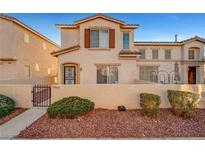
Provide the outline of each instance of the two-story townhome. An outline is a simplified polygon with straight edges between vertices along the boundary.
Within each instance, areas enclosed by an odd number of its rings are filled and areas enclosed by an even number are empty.
[[[15,18],[8,16],[4,14],[0,14],[0,80],[21,79],[35,78],[48,76],[57,74],[57,59],[50,55],[51,51],[60,49],[59,45],[58,45],[46,37]]]
[[[60,29],[61,33],[61,40],[62,50],[53,51],[51,54],[58,58],[58,80],[59,84],[114,84],[118,83],[123,84],[146,83],[154,82],[163,83],[188,83],[192,84],[199,83],[204,83],[204,51],[205,39],[197,37],[198,36],[182,41],[177,41],[177,35],[174,42],[134,42],[134,30],[138,28],[139,24],[127,24],[120,20],[100,14],[96,14],[96,15],[75,21],[73,24],[56,24],[56,27]]]

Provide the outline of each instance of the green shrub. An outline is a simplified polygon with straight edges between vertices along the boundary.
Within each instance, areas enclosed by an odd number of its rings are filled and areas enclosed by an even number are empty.
[[[94,109],[94,105],[96,105],[91,101],[90,100],[81,98],[76,96],[71,96],[73,97],[64,98],[60,100],[55,102],[48,107],[47,112],[49,116],[49,117],[54,118],[57,116],[69,118],[73,118],[78,115],[82,113],[85,113],[90,111]]]
[[[0,94],[0,118],[1,118],[9,114],[14,110],[15,106],[15,102],[10,98],[4,95]]]
[[[192,118],[194,116],[195,112],[195,110],[199,102],[200,98],[199,99],[199,94],[188,92],[182,91],[168,90],[168,98],[172,108],[173,113],[178,116],[182,116],[186,118]]]
[[[145,93],[141,93],[140,96],[140,105],[144,114],[150,117],[157,115],[158,111],[159,113],[160,107],[159,109],[161,102],[161,97],[157,95],[153,94]]]

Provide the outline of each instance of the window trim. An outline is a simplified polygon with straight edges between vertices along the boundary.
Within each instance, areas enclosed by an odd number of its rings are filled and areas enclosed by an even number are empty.
[[[195,54],[195,50],[193,49],[189,49],[188,52],[188,58],[189,60],[193,60],[197,57],[195,57],[196,55]],[[190,57],[190,51],[193,51],[193,58]]]
[[[152,50],[152,59],[154,60],[158,60],[159,58],[159,49],[153,49]],[[153,55],[154,50],[158,51],[157,52],[157,58],[154,58],[154,53]]]
[[[146,49],[141,49],[139,49],[139,52],[141,52],[141,50],[145,51],[144,52],[144,58],[141,58],[141,55],[140,58],[141,59],[146,59]]]
[[[172,58],[172,53],[171,55],[172,52],[171,51],[173,50],[169,49],[164,49],[164,59],[167,60],[171,60]],[[170,58],[166,58],[166,52],[169,51],[170,51]]]
[[[123,31],[122,34],[122,46],[123,50],[129,50],[130,48],[130,32],[128,31]],[[128,40],[129,38],[128,42],[129,40],[128,45],[129,47],[128,48],[124,48],[124,33],[126,33],[129,35]]]
[[[109,28],[90,28],[90,49],[109,49],[109,41],[110,41],[109,34],[110,36],[109,32]],[[107,43],[108,46],[106,47],[100,47],[100,31],[99,34],[99,47],[92,47],[91,44],[91,34],[92,30],[99,30],[97,31],[103,30],[107,30],[108,34],[107,32],[108,36]]]
[[[96,84],[118,84],[119,82],[119,64],[96,64]],[[97,70],[98,72],[98,67],[106,67],[106,70],[108,73],[108,69],[107,68],[110,67],[116,67],[117,69],[117,83],[108,83],[108,81],[109,75],[106,74],[107,81],[105,82],[107,83],[98,83],[98,77]]]

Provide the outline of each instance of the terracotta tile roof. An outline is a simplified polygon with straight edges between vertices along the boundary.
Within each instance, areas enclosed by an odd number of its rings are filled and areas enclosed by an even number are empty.
[[[54,51],[50,54],[56,57],[63,54],[78,50],[80,49],[80,45],[73,45],[75,46],[70,46],[70,47],[55,51]]]
[[[92,16],[87,17],[74,21],[75,24],[77,24],[87,21],[92,20],[99,17],[105,18],[110,20],[113,21],[117,22],[121,24],[124,24],[124,21],[118,19],[108,16],[105,15],[100,13],[98,13]]]
[[[119,52],[119,55],[141,55],[141,53],[137,51],[123,51],[123,50]]]
[[[23,27],[28,30],[37,35],[43,39],[60,48],[60,46],[53,41],[48,38],[32,28],[27,25],[19,20],[13,17],[0,13],[0,18],[6,19],[15,23],[18,24],[18,25]]]
[[[74,24],[56,24],[54,25],[58,28],[76,28],[78,27]]]
[[[194,36],[194,37],[181,41],[181,43],[183,43],[193,40],[198,40],[205,43],[205,39],[198,36]]]
[[[136,41],[135,40],[134,45],[154,45],[152,46],[163,45],[161,46],[165,45],[163,46],[167,45],[172,46],[176,46],[180,45],[180,42],[168,42],[164,41],[166,42],[158,41]]]
[[[197,36],[194,36],[194,37],[184,40],[176,42],[174,40],[173,42],[169,41],[135,41],[134,44],[137,45],[182,45],[187,42],[193,40],[197,40],[205,43],[205,39]]]
[[[82,24],[81,23],[96,19],[97,18],[105,18],[103,19],[107,20],[120,24],[122,28],[130,28],[134,29],[140,26],[138,25],[140,24],[125,24],[125,22],[121,20],[108,16],[107,16],[103,14],[97,13],[99,14],[96,14],[92,16],[87,17],[79,20],[74,21],[74,24],[56,24],[55,26],[58,28],[78,28],[78,24]]]
[[[13,57],[0,57],[0,61],[16,61],[17,59]]]

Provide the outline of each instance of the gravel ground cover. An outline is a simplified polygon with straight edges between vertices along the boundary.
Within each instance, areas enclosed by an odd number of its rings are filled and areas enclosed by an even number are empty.
[[[12,114],[7,115],[2,118],[0,118],[0,125],[1,125],[13,118],[17,116],[27,110],[26,108],[15,108],[15,110],[10,113]]]
[[[174,116],[169,109],[161,109],[157,117],[153,118],[150,118],[143,115],[140,110],[129,110],[122,112],[115,110],[100,109],[96,109],[88,113],[78,117],[74,119],[64,119],[58,118],[54,119],[50,119],[46,113],[40,118],[20,133],[16,138],[28,138],[32,139],[47,138],[153,138],[176,137],[205,137],[205,109],[197,109],[196,116],[191,120],[180,117]]]

